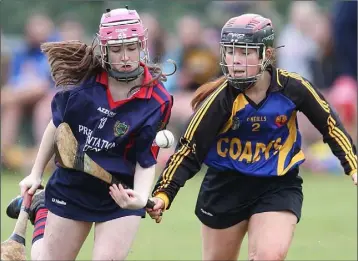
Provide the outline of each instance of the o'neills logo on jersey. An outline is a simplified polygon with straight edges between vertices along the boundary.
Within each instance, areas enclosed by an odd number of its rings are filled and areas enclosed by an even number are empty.
[[[117,114],[109,110],[102,107],[98,107],[97,111],[99,111],[110,117],[112,117],[116,115]]]
[[[129,126],[125,123],[118,121],[117,120],[114,126],[114,134],[116,137],[120,137],[126,134],[129,128]]]

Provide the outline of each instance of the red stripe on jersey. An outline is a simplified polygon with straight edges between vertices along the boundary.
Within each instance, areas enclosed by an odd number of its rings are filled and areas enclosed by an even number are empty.
[[[151,97],[153,89],[153,84],[149,85],[151,86],[140,87],[138,91],[136,92],[130,97],[126,99],[115,101],[114,100],[110,91],[108,87],[108,72],[104,70],[96,76],[96,81],[101,84],[105,86],[107,98],[110,108],[113,109],[126,103],[136,98],[143,99],[148,99]],[[142,85],[144,85],[152,80],[152,77],[147,66],[145,64],[141,63],[139,64],[144,68],[143,79]]]
[[[161,103],[161,113],[163,113],[165,108],[165,103],[163,99],[155,92],[153,92],[152,95],[152,97],[156,99],[157,100],[160,105]]]
[[[165,116],[164,117],[163,122],[166,124],[168,122],[171,112],[172,104],[173,102],[172,97],[166,89],[160,84],[157,85],[157,86],[168,99],[169,101],[168,108]]]
[[[155,159],[157,159],[157,155],[158,157],[160,147],[156,145],[152,145],[151,150],[152,154]]]
[[[135,135],[137,134],[133,133],[130,136],[128,144],[125,146],[124,155],[124,159],[127,159],[127,155],[129,150],[133,147],[135,139]]]

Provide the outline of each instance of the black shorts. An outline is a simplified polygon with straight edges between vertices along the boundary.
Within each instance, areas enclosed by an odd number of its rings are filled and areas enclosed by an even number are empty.
[[[303,180],[298,174],[298,169],[292,170],[284,176],[272,177],[259,177],[249,176],[235,172],[222,172],[209,168],[204,178],[199,194],[196,206],[195,213],[201,222],[207,226],[216,229],[222,229],[230,227],[242,221],[247,220],[253,215],[257,213],[276,211],[289,211],[296,215],[298,224],[300,219],[303,200],[302,187]]]

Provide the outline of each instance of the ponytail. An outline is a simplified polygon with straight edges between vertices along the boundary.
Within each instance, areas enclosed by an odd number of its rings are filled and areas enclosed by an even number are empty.
[[[80,83],[92,74],[100,71],[102,67],[100,57],[94,53],[95,46],[89,46],[79,41],[66,41],[62,42],[49,42],[41,45],[41,50],[47,55],[51,70],[51,74],[56,86],[72,86]]]
[[[211,82],[206,83],[201,86],[195,91],[194,96],[191,103],[192,109],[195,111],[198,107],[211,93],[225,82],[226,78],[227,77],[223,76]]]

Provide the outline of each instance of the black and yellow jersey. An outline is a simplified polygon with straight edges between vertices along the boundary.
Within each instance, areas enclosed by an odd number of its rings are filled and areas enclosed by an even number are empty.
[[[338,157],[347,175],[357,171],[357,163],[356,150],[351,138],[345,130],[333,109],[315,87],[308,81],[296,73],[291,73],[279,68],[270,67],[271,83],[266,97],[260,104],[256,105],[243,93],[233,88],[226,82],[217,88],[201,105],[192,116],[185,132],[180,139],[175,152],[170,158],[153,191],[153,195],[163,197],[168,207],[181,187],[201,169],[202,163],[221,171],[235,171],[247,175],[267,177],[284,175],[290,170],[299,166],[305,159],[301,146],[301,137],[297,122],[297,113],[302,112],[319,131],[323,136],[323,141],[328,143],[334,155]]]

